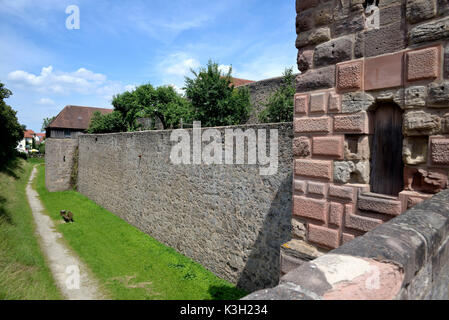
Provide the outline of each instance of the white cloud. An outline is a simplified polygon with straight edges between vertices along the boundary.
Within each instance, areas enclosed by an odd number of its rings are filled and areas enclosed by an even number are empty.
[[[52,66],[42,67],[40,74],[35,74],[20,70],[13,71],[8,74],[8,79],[15,84],[25,87],[30,87],[40,92],[64,93],[65,94],[75,92],[83,94],[89,94],[104,87],[111,86],[108,82],[106,76],[102,74],[93,72],[84,68],[80,68],[73,72],[55,71]]]
[[[227,74],[231,68],[232,68],[232,71],[234,74],[235,70],[234,70],[231,65],[219,65],[218,67],[220,71],[224,74]]]
[[[136,89],[137,87],[137,85],[133,84],[128,84],[130,85],[125,85],[124,89],[127,91],[131,91],[130,92]]]
[[[164,74],[169,75],[181,76],[183,77],[187,75],[190,71],[190,69],[194,69],[199,68],[200,64],[195,58],[189,57],[184,53],[178,53],[170,55],[166,58],[160,63],[160,67],[164,73]]]
[[[178,94],[183,95],[185,94],[185,90],[179,87],[174,84],[169,84],[166,86],[169,86],[173,88]]]
[[[161,82],[161,85],[165,85],[169,84],[179,89],[177,91],[182,93],[182,88],[184,84],[185,77],[190,75],[190,69],[198,69],[200,66],[200,62],[196,58],[191,56],[186,53],[182,52],[171,54],[162,59],[160,63],[156,65],[154,70]]]
[[[48,98],[41,98],[37,103],[41,105],[55,105],[55,103],[52,99]]]

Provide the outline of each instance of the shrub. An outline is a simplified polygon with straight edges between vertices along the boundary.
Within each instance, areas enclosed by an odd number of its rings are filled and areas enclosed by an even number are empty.
[[[90,133],[105,133],[120,132],[127,131],[127,126],[120,113],[116,111],[114,111],[111,113],[103,115],[98,111],[96,111],[93,116],[89,125],[87,132]]]
[[[281,85],[279,89],[274,92],[268,99],[268,101],[265,105],[266,108],[258,115],[260,121],[265,123],[272,122],[289,122],[293,121],[294,96],[295,92],[294,77],[292,68],[285,69],[283,80]]]
[[[186,77],[185,84],[186,95],[192,104],[194,115],[194,119],[200,121],[204,127],[235,125],[245,123],[249,117],[251,108],[250,105],[249,91],[245,88],[235,89],[231,79],[232,67],[226,75],[221,73],[217,63],[209,61],[206,67],[202,67],[198,72],[191,70],[194,76],[193,78]]]

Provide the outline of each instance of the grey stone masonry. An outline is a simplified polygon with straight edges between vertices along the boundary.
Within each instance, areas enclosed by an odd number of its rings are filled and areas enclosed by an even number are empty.
[[[170,157],[174,143],[170,139],[173,130],[136,132],[96,135],[82,135],[79,139],[78,191],[87,197],[154,238],[201,264],[217,275],[232,282],[249,291],[274,286],[279,280],[280,245],[290,240],[292,201],[291,191],[292,171],[292,146],[293,132],[291,123],[267,124],[217,128],[224,139],[225,129],[264,130],[269,140],[270,130],[278,131],[278,170],[274,175],[260,176],[259,165],[249,164],[173,164]],[[192,129],[188,129],[191,138]]]
[[[45,172],[46,176],[46,187],[50,192],[59,191],[71,190],[73,187],[71,183],[71,175],[74,162],[74,157],[76,149],[78,146],[78,139],[54,139],[50,138],[46,140],[46,147],[45,160],[46,168]]]

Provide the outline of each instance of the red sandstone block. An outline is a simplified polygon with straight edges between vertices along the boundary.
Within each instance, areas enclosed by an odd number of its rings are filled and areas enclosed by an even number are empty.
[[[328,204],[325,199],[321,200],[311,198],[307,198],[303,196],[296,196],[295,194],[293,202],[293,214],[300,217],[313,219],[325,222],[326,220],[328,208]]]
[[[331,180],[332,176],[333,162],[331,161],[319,160],[299,159],[295,159],[295,175],[301,176]]]
[[[404,190],[399,193],[399,198],[402,204],[402,212],[413,207],[415,205],[423,201],[432,197],[432,195],[430,194],[426,194],[420,193],[413,191],[408,191]]]
[[[329,223],[337,226],[341,226],[342,224],[342,220],[344,212],[344,208],[343,204],[335,202],[331,202],[329,208]]]
[[[449,139],[447,138],[433,138],[430,140],[431,156],[431,160],[432,164],[441,165],[449,165]]]
[[[397,216],[397,215],[401,214],[402,204],[401,206],[401,201],[396,200],[392,200],[374,197],[366,196],[359,195],[358,200],[358,209],[362,210],[391,215]]]
[[[334,131],[344,133],[359,133],[370,134],[370,127],[369,120],[368,116],[366,112],[358,112],[360,113],[345,115],[336,115],[334,118]]]
[[[329,188],[329,196],[343,199],[353,201],[355,200],[356,192],[355,188],[351,187],[342,186],[334,185],[330,185]]]
[[[303,180],[294,180],[294,190],[299,192],[304,193],[306,192],[307,184],[307,182]]]
[[[345,91],[349,90],[354,91],[363,89],[363,85],[362,81],[363,77],[363,61],[352,61],[350,62],[346,62],[337,64],[337,89],[340,90]]]
[[[327,137],[313,137],[313,143],[312,154],[315,156],[328,156],[333,157],[337,159],[342,159],[344,154],[344,136],[329,136]]]
[[[314,182],[309,182],[308,185],[308,189],[307,189],[309,194],[313,194],[321,196],[326,196],[328,187],[328,185],[324,183]]]
[[[318,117],[310,118],[306,117],[302,118],[294,118],[294,127],[295,133],[329,133],[331,130],[331,117],[323,116],[325,117]]]
[[[353,214],[354,210],[354,205],[350,204],[346,204],[345,207],[345,227],[354,229],[367,232],[382,224],[382,220]]]
[[[344,244],[353,240],[354,238],[355,240],[355,236],[351,234],[345,233],[343,233],[342,236],[342,243]]]
[[[337,113],[341,111],[341,96],[335,93],[331,92],[329,95],[329,99],[328,106],[329,112]]]
[[[322,246],[330,248],[337,248],[339,245],[339,232],[340,231],[308,223],[308,240]]]
[[[294,102],[295,108],[295,113],[298,114],[306,114],[309,101],[308,95],[299,94],[295,94]]]
[[[402,86],[403,82],[403,59],[404,53],[402,52],[393,54],[371,58],[365,60],[364,73],[364,86],[365,90],[372,90],[388,88]]]
[[[415,50],[407,53],[407,80],[412,81],[437,78],[439,76],[440,56],[440,47],[432,47],[428,48],[419,50]]]
[[[328,93],[327,92],[323,92],[321,93],[311,94],[310,99],[310,113],[325,113],[327,110],[328,97]]]

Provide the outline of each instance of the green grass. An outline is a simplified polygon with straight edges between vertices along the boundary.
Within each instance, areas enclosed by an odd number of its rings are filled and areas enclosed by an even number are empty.
[[[28,158],[27,162],[28,161],[31,164],[44,164],[45,162],[45,158]]]
[[[44,257],[34,234],[35,228],[31,211],[27,201],[25,190],[32,168],[32,163],[20,159],[16,161],[14,166],[8,169],[9,174],[0,171],[0,300],[11,299],[33,300],[38,299],[61,299],[61,296],[55,284],[49,269],[46,265]]]
[[[62,221],[58,211],[62,209],[71,210],[74,214],[75,223],[71,224],[60,223],[58,228],[67,242],[88,266],[99,280],[109,297],[115,299],[190,299],[194,300],[207,299],[237,299],[243,297],[246,293],[238,289],[232,284],[219,278],[199,264],[178,253],[173,249],[162,244],[119,218],[93,202],[86,197],[74,191],[55,192],[49,193],[45,186],[45,167],[40,164],[38,176],[35,181],[35,187],[49,215],[55,220]]]

